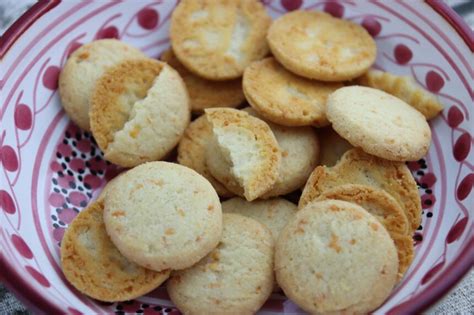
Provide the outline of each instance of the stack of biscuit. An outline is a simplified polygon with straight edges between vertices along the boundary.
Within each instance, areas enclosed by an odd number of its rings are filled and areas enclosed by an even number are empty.
[[[282,292],[308,313],[366,313],[380,307],[409,268],[414,256],[412,234],[421,222],[421,206],[416,183],[404,162],[421,159],[429,149],[431,133],[427,120],[435,117],[443,108],[435,96],[425,91],[411,79],[371,69],[377,54],[376,43],[366,30],[357,24],[315,11],[293,11],[272,21],[260,1],[183,0],[172,13],[170,33],[172,47],[163,53],[160,61],[146,57],[138,50],[117,40],[100,40],[84,45],[71,55],[60,75],[59,90],[64,109],[78,126],[91,131],[108,161],[129,169],[107,184],[99,198],[80,213],[67,230],[61,245],[61,262],[66,279],[81,292],[101,301],[119,301],[133,299],[149,292],[166,281],[170,298],[184,314],[252,314],[257,312],[273,292]],[[177,147],[177,163],[161,162]],[[298,206],[288,196],[300,191]]]

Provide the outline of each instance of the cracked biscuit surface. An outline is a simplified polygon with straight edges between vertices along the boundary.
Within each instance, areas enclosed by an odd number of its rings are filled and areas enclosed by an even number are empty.
[[[190,119],[189,101],[185,85],[177,72],[165,63],[150,59],[128,60],[110,68],[98,81],[92,95],[91,122],[91,127],[94,137],[107,160],[124,167],[132,167],[145,162],[163,159],[177,145]]]
[[[254,117],[243,111],[225,108],[217,108],[215,109],[206,109],[206,116],[212,127],[213,139],[209,144],[206,156],[206,162],[211,174],[232,192],[251,201],[261,196],[271,189],[278,179],[281,160],[281,150],[270,127],[261,119]]]
[[[177,6],[172,15],[170,31],[171,44],[176,55],[183,65],[193,73],[209,80],[227,80],[241,77],[246,66],[255,60],[263,58],[268,52],[268,46],[265,38],[271,19],[264,7],[260,2],[252,0],[184,0]]]
[[[186,166],[194,170],[203,176],[212,184],[219,196],[224,197],[230,197],[234,195],[222,184],[212,176],[206,164],[206,154],[209,142],[212,140],[213,135],[211,126],[204,114],[191,123],[187,128],[178,146],[178,155],[177,159],[179,164]]]
[[[81,128],[85,130],[90,130],[90,120],[89,116],[91,97],[96,82],[107,69],[127,59],[147,58],[141,51],[132,46],[118,40],[112,39],[102,39],[85,44],[73,52],[69,57],[60,74],[58,84],[58,90],[62,105],[69,118]]]
[[[222,227],[222,216],[221,205],[217,194],[209,182],[203,177],[191,169],[177,164],[165,162],[149,162],[133,168],[120,176],[106,194],[104,200],[104,220],[106,229],[113,242],[124,256],[140,265],[153,270],[176,269],[183,269],[191,266],[196,263],[211,251],[218,243],[221,237]]]

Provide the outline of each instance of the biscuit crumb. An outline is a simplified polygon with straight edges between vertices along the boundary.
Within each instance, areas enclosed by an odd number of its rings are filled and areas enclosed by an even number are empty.
[[[125,211],[121,210],[116,210],[118,211],[112,212],[112,216],[115,217],[120,217],[125,216]]]
[[[342,248],[339,246],[338,242],[339,238],[334,234],[332,234],[331,237],[331,239],[329,243],[329,247],[333,249],[338,253],[341,252]]]
[[[212,212],[214,209],[214,205],[210,204],[207,209],[208,209],[209,212]]]
[[[370,226],[374,231],[377,231],[379,227],[378,224],[374,223],[371,223]]]
[[[172,228],[168,228],[165,230],[165,234],[167,235],[171,235],[175,234],[175,230]]]

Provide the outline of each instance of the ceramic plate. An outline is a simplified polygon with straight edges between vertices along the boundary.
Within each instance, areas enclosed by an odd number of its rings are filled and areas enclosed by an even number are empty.
[[[67,227],[78,213],[97,195],[108,180],[117,174],[119,170],[105,160],[90,135],[72,124],[61,108],[57,91],[58,74],[69,54],[83,44],[99,38],[118,38],[136,46],[152,57],[156,57],[169,46],[168,33],[171,13],[176,3],[162,0],[117,2],[95,1],[39,1],[6,32],[0,45],[1,66],[0,81],[1,98],[0,119],[0,272],[6,285],[33,310],[44,313],[60,313],[83,314],[116,312],[177,314],[164,289],[160,288],[137,300],[111,304],[99,303],[79,293],[66,282],[59,265],[59,245]],[[454,12],[439,1],[372,2],[351,0],[321,1],[264,1],[270,14],[275,17],[295,9],[321,10],[363,25],[376,40],[378,47],[376,67],[398,74],[411,75],[426,89],[438,95],[446,108],[441,115],[430,123],[433,133],[432,144],[428,155],[422,160],[408,164],[418,182],[423,208],[423,222],[414,235],[416,257],[403,280],[376,313],[406,313],[419,312],[441,297],[472,266],[474,184],[473,111],[473,34]],[[261,310],[262,314],[303,313],[298,307],[282,295],[276,294],[271,297]]]

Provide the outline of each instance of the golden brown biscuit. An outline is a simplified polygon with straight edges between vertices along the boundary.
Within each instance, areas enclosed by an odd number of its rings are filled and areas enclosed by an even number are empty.
[[[384,191],[380,189],[364,185],[348,184],[337,186],[324,192],[315,200],[329,200],[327,199],[341,200],[355,203],[361,206],[380,221],[387,230],[394,241],[397,249],[399,264],[399,271],[398,269],[399,278],[402,278],[413,258],[413,254],[414,250],[411,238],[411,229],[404,211],[394,198]],[[411,244],[407,244],[406,240],[410,240]]]
[[[435,95],[423,89],[412,77],[406,76],[400,76],[379,70],[371,69],[355,81],[359,84],[382,90],[401,99],[422,113],[427,120],[432,119],[438,115],[443,110],[443,106]]]
[[[318,164],[319,154],[319,144],[318,137],[314,129],[310,127],[287,127],[267,122],[273,133],[279,145],[282,155],[279,171],[278,179],[270,190],[260,197],[264,199],[277,196],[285,195],[303,187],[311,173]],[[261,118],[252,107],[247,107],[242,110],[257,118]]]
[[[186,0],[181,2],[174,11],[171,20],[170,37],[173,50],[183,65],[192,72],[204,78],[211,80],[225,80],[234,79],[242,76],[245,67],[253,61],[263,58],[268,52],[268,47],[265,39],[266,33],[271,21],[264,7],[260,2],[253,0],[204,0],[200,1]]]
[[[213,138],[207,151],[206,160],[208,168],[212,175],[234,193],[244,197],[249,201],[256,199],[270,190],[278,178],[281,161],[281,150],[270,127],[264,121],[239,110],[226,108],[205,109],[206,117],[212,126]]]
[[[177,159],[179,164],[186,166],[193,169],[207,179],[215,189],[219,196],[224,197],[230,197],[234,195],[222,184],[212,176],[206,165],[206,152],[208,148],[209,141],[213,138],[211,125],[208,122],[206,116],[202,115],[191,123],[187,128],[178,146],[178,155]]]
[[[60,73],[58,84],[58,90],[61,100],[61,104],[71,120],[84,130],[90,130],[90,120],[89,115],[91,98],[95,83],[108,68],[121,62],[128,59],[141,59],[146,57],[141,51],[126,43],[113,39],[103,39],[94,41],[83,45],[72,53]]]
[[[392,196],[402,207],[407,217],[412,230],[413,231],[417,229],[421,222],[421,204],[417,186],[415,181],[407,166],[403,163],[390,161],[375,157],[368,154],[359,149],[353,149],[346,152],[335,166],[330,168],[323,166],[318,166],[310,176],[301,196],[299,203],[299,208],[303,207],[310,202],[321,195],[326,190],[345,184],[357,184],[366,185],[384,190]]]
[[[341,81],[353,79],[365,73],[375,61],[376,53],[376,43],[364,28],[350,21],[335,18],[325,13],[313,11],[293,11],[282,16],[275,20],[269,29],[267,39],[271,50],[276,59],[288,70],[302,76],[323,81]]]
[[[117,249],[107,235],[103,220],[103,202],[99,201],[91,204],[76,217],[66,231],[61,243],[61,266],[66,279],[79,291],[93,298],[103,301],[112,302],[130,300],[145,294],[162,284],[169,276],[170,270],[158,272],[146,269],[126,259]]]
[[[267,58],[263,60],[254,62],[245,70],[243,80],[243,87],[246,98],[251,105],[261,116],[270,121],[285,126],[304,126],[311,125],[319,127],[326,125],[329,123],[326,117],[326,101],[329,95],[337,89],[343,86],[341,83],[328,83],[311,80],[300,77],[288,71],[273,58]]]
[[[202,113],[204,109],[216,107],[238,107],[245,99],[242,88],[242,79],[238,79],[226,81],[213,81],[207,80],[193,74],[184,67],[175,56],[171,49],[169,49],[162,54],[161,59],[178,71],[186,85],[189,94],[191,110],[196,113]]]
[[[126,60],[110,69],[98,80],[92,96],[91,119],[91,127],[94,137],[107,160],[124,167],[132,167],[145,162],[157,160],[166,157],[178,143],[190,119],[189,101],[185,86],[178,73],[165,63],[152,59]]]

